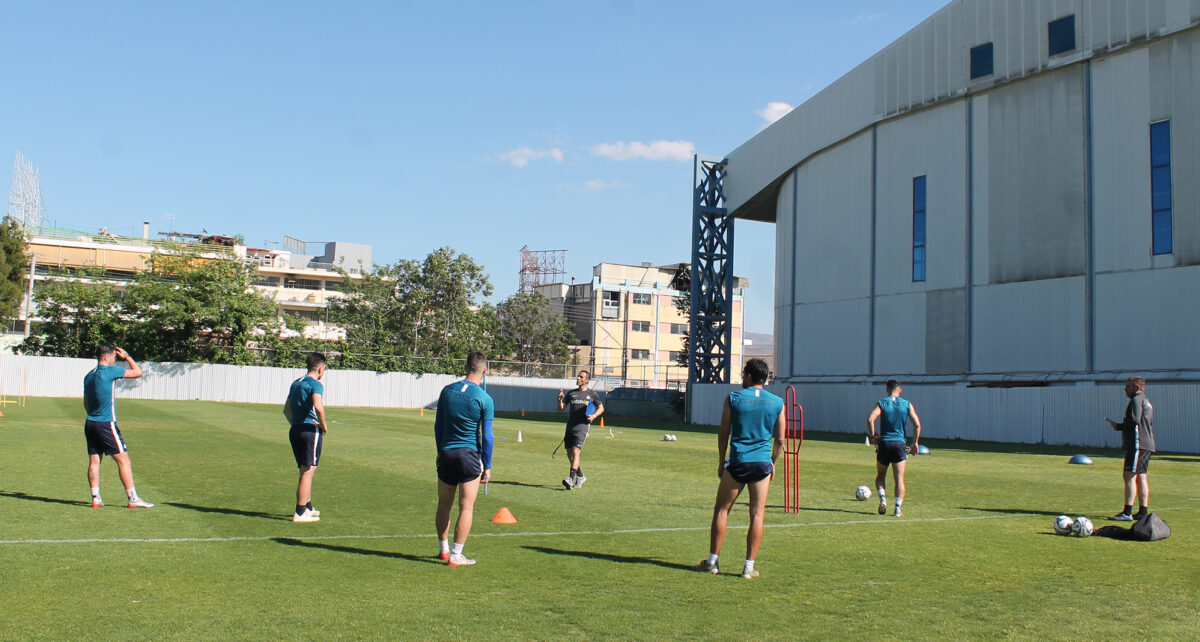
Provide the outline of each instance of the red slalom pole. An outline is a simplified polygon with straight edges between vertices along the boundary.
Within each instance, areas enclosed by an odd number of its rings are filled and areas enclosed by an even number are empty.
[[[803,414],[803,408],[796,400],[796,392],[794,386],[789,385],[785,394],[785,418],[786,422],[783,457],[784,461],[783,479],[784,485],[784,512],[799,513],[799,494],[800,486],[799,453],[803,440],[804,425]]]

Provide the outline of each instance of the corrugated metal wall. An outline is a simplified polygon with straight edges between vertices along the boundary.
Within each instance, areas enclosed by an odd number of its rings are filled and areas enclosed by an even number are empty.
[[[303,375],[303,369],[183,363],[141,363],[145,377],[118,382],[118,398],[135,399],[187,400],[282,404],[292,381]],[[333,407],[366,407],[407,408],[434,407],[442,387],[462,378],[449,375],[417,375],[406,373],[380,373],[365,371],[328,370],[324,378],[326,404]],[[11,397],[22,394],[35,397],[82,397],[82,379],[95,365],[95,360],[13,355],[0,355],[0,394]],[[514,377],[488,377],[487,389],[499,411],[557,412],[557,390],[575,388],[574,379],[545,379]]]
[[[950,386],[906,385],[903,396],[914,404],[923,423],[922,438],[930,438],[1120,448],[1120,437],[1104,420],[1104,416],[1120,419],[1128,402],[1120,385],[1072,386],[1009,389]],[[806,430],[866,434],[866,418],[876,401],[885,396],[881,385],[841,384],[805,384],[796,386],[798,400],[804,408]],[[1146,393],[1155,406],[1155,433],[1158,450],[1200,454],[1200,429],[1195,422],[1200,413],[1200,384],[1151,384]],[[723,397],[737,386],[722,384],[692,384],[688,392],[693,424],[719,425]],[[768,386],[771,391],[783,397],[786,385]]]

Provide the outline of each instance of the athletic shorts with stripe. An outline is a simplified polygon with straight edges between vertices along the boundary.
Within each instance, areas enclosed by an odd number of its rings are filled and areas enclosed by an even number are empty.
[[[439,480],[449,485],[456,485],[471,481],[480,477],[484,471],[478,450],[470,448],[456,448],[440,452],[437,459],[437,473]]]
[[[774,465],[770,462],[741,462],[739,463],[727,463],[725,467],[725,471],[730,474],[733,479],[739,483],[744,484],[757,482],[767,478],[774,472]]]
[[[297,466],[308,466],[317,467],[322,451],[324,439],[318,427],[311,424],[301,424],[290,427],[289,438]]]
[[[591,425],[585,423],[572,426],[568,426],[565,431],[564,438],[564,445],[568,448],[578,448],[582,449],[587,439]]]
[[[126,452],[127,448],[116,422],[103,422],[86,420],[84,430],[89,455],[112,455]]]
[[[1137,450],[1126,451],[1122,470],[1128,472],[1135,474],[1147,474],[1148,468],[1152,453],[1153,452],[1139,449]]]
[[[906,443],[902,441],[880,441],[877,446],[877,462],[885,465],[898,463],[907,460]]]

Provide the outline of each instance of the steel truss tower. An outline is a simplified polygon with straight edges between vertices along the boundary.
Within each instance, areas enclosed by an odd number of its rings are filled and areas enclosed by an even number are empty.
[[[734,223],[725,206],[723,183],[728,161],[702,158],[697,154],[694,158],[694,174],[691,275],[690,290],[689,383],[727,383],[731,381],[732,308],[734,279],[733,264]]]
[[[564,281],[566,275],[565,264],[565,250],[554,250],[534,251],[525,246],[521,250],[521,262],[519,292],[524,293],[532,293],[537,286]]]
[[[15,157],[10,189],[8,215],[16,221],[23,227],[35,227],[43,224],[45,211],[41,193],[37,167],[18,150]]]

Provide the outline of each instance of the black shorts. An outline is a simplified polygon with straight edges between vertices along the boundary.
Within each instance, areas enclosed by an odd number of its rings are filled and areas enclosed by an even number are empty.
[[[774,470],[774,465],[770,462],[741,462],[726,464],[725,470],[736,481],[743,484],[758,482],[770,476]]]
[[[127,448],[116,422],[103,422],[86,420],[84,429],[88,455],[112,455],[127,452]]]
[[[589,434],[590,424],[580,424],[573,426],[567,426],[564,437],[564,444],[566,448],[582,448]]]
[[[483,467],[478,451],[472,448],[457,448],[443,451],[437,457],[437,477],[444,483],[451,485],[457,485],[477,479],[483,474]]]
[[[318,427],[310,424],[293,425],[289,432],[289,437],[296,463],[298,467],[306,466],[317,467],[321,456],[324,439]]]
[[[907,452],[906,443],[901,441],[880,441],[877,446],[877,462],[886,465],[902,462],[907,459]]]
[[[1138,449],[1133,451],[1126,451],[1122,470],[1126,472],[1131,472],[1135,474],[1147,474],[1152,452]]]

